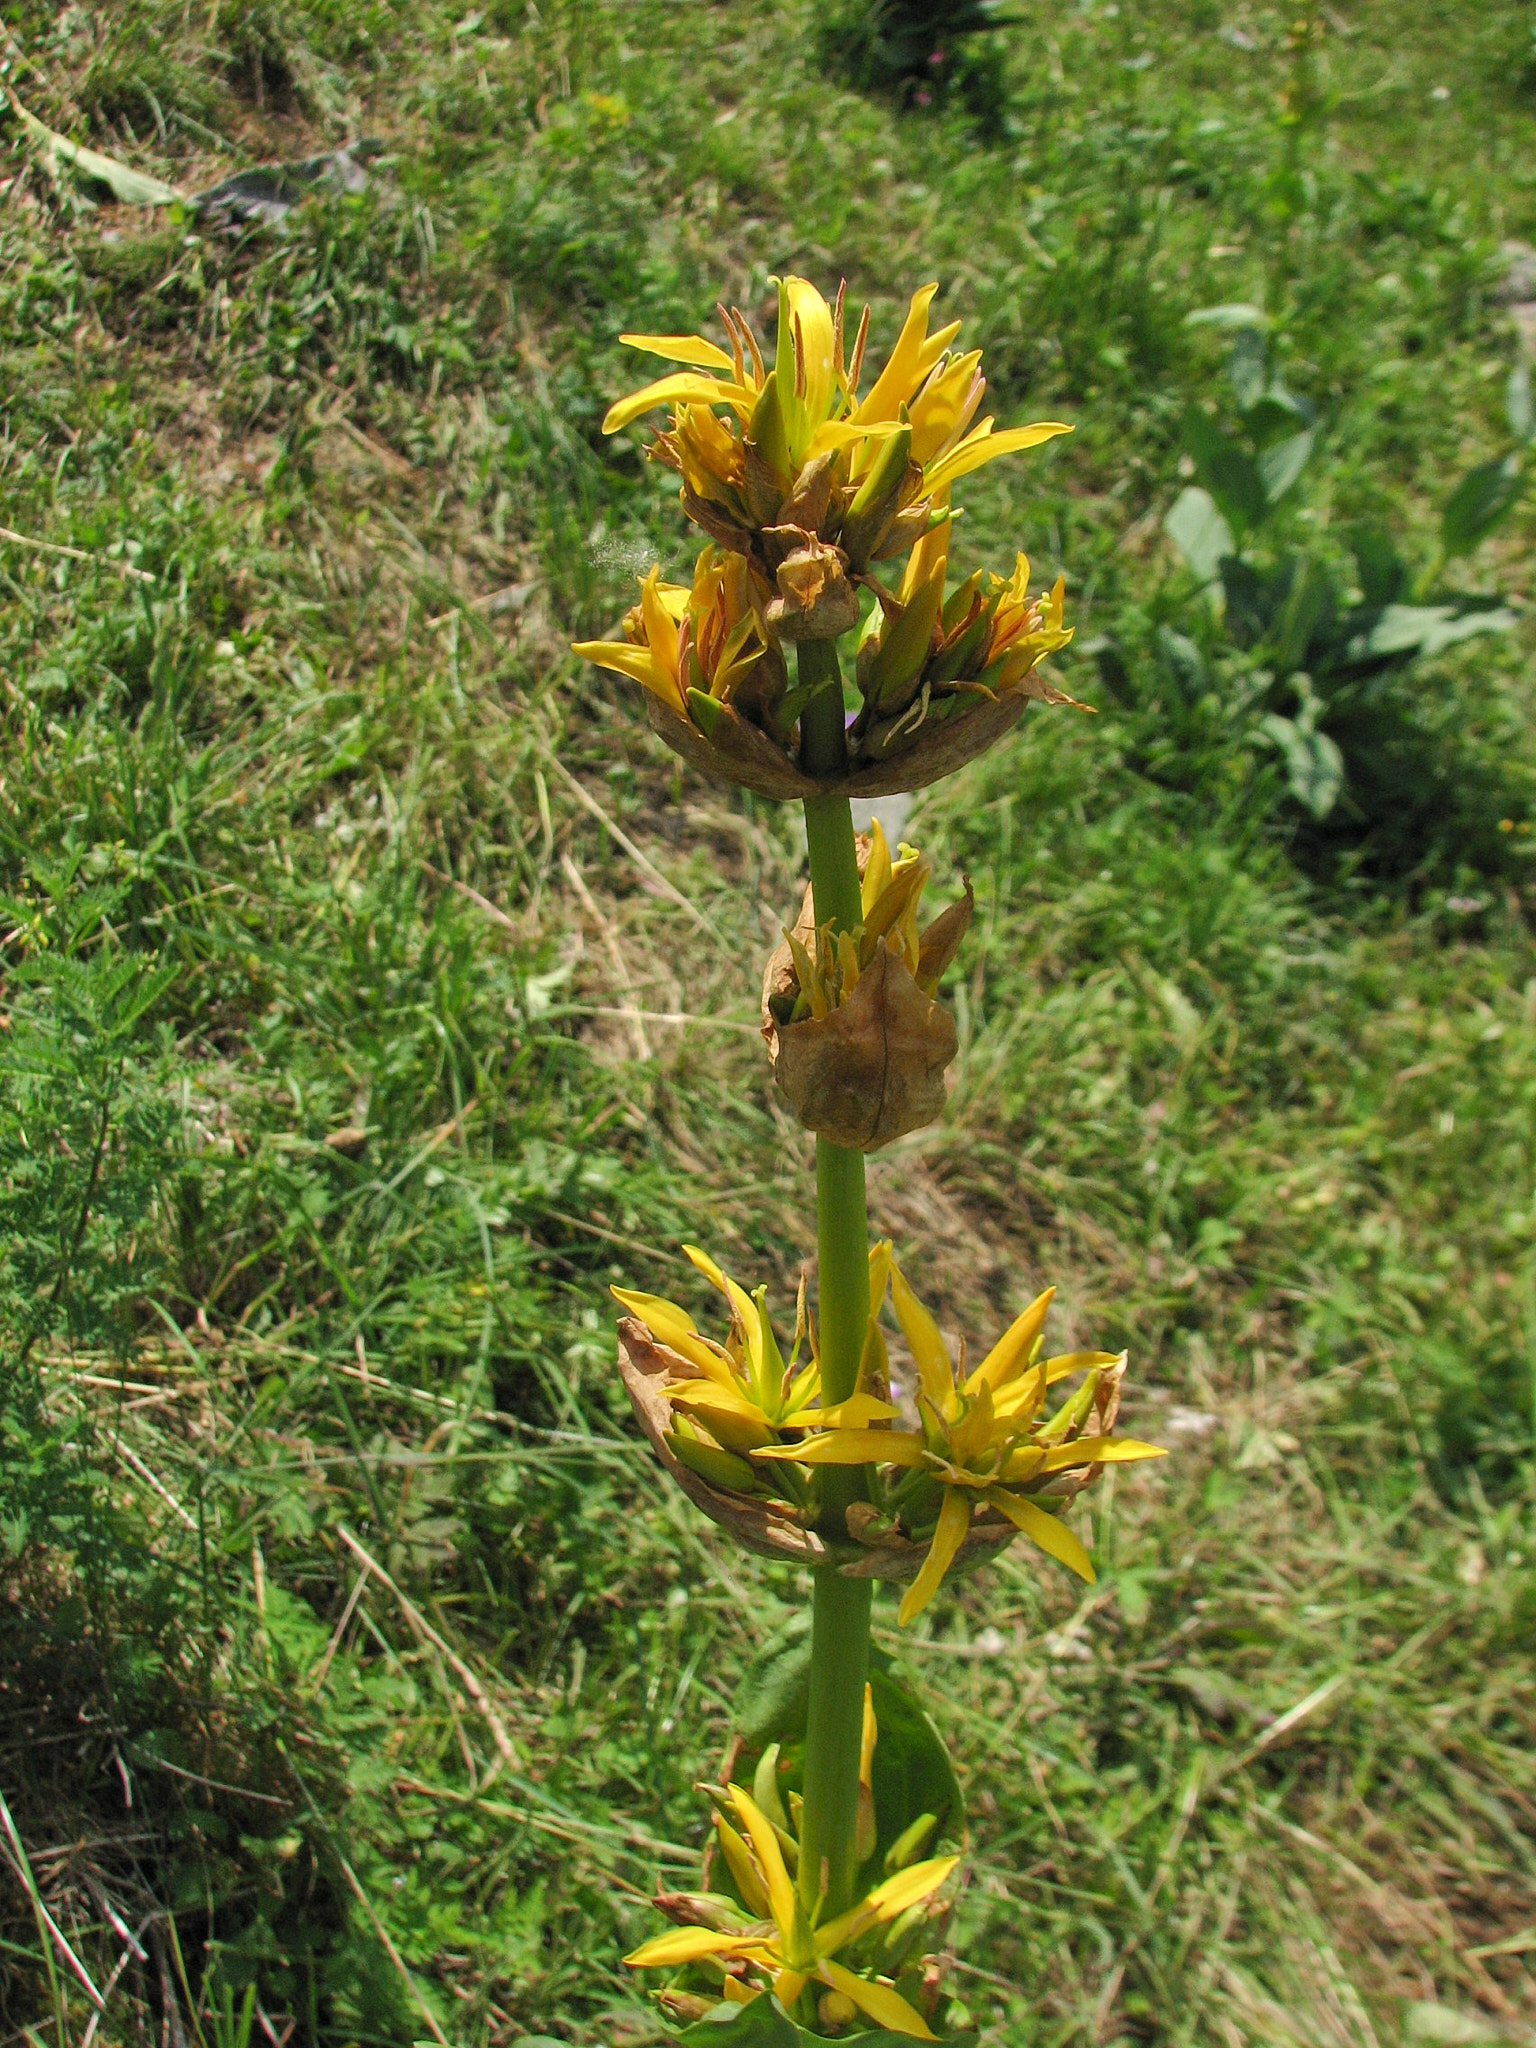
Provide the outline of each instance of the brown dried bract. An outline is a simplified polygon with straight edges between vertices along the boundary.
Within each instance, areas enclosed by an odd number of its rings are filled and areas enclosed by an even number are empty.
[[[803,1126],[841,1145],[869,1152],[935,1120],[945,1106],[944,1074],[959,1046],[954,1022],[944,1007],[924,992],[906,965],[881,942],[850,997],[826,1017],[782,1026],[774,1015],[799,988],[787,940],[771,954],[763,983],[761,1028],[779,1085]],[[968,878],[963,897],[937,917],[921,935],[919,972],[930,985],[952,960],[971,919],[975,899]],[[794,929],[795,939],[814,954],[816,931],[813,891],[808,885]],[[861,880],[870,854],[870,837],[861,834],[856,845]]]
[[[934,1121],[945,1107],[944,1073],[959,1048],[955,1022],[941,1004],[922,993],[908,968],[882,944],[849,998],[825,1017],[780,1027],[766,1010],[763,1027],[777,1082],[803,1126],[841,1146],[869,1152]]]
[[[785,801],[832,794],[861,798],[918,790],[956,771],[1000,741],[1021,718],[1033,693],[1019,686],[993,697],[978,697],[975,706],[938,722],[925,722],[878,761],[833,777],[815,778],[767,734],[725,706],[710,740],[648,689],[643,694],[651,729],[678,755],[712,781]]]

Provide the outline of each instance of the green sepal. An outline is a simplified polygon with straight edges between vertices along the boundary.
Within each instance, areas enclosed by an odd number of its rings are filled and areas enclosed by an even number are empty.
[[[755,1492],[757,1475],[748,1462],[732,1453],[673,1431],[665,1431],[664,1440],[679,1462],[714,1486],[737,1492]]]
[[[793,472],[786,421],[779,395],[778,375],[776,370],[768,373],[749,422],[746,437],[761,461],[781,480],[784,495],[793,487]]]
[[[854,571],[865,571],[900,505],[910,463],[911,429],[905,423],[884,442],[869,472],[862,481],[844,517],[839,540]]]
[[[687,703],[693,722],[708,740],[713,740],[721,719],[723,707],[717,699],[697,689],[691,688],[687,692]]]

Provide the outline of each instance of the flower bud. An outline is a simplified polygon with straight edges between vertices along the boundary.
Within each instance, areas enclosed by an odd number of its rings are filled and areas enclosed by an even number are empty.
[[[783,640],[835,639],[857,624],[859,607],[857,594],[848,580],[846,558],[838,547],[825,545],[812,534],[800,534],[801,543],[777,566],[778,597],[769,602],[765,614],[767,626]],[[781,534],[783,528],[769,530]]]

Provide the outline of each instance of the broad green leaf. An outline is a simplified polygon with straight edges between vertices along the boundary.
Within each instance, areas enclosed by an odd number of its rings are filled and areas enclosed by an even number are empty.
[[[1290,794],[1320,822],[1333,810],[1343,785],[1344,773],[1342,754],[1335,742],[1324,733],[1305,729],[1297,722],[1271,713],[1259,722],[1263,731],[1280,752],[1286,766]]]
[[[1260,523],[1269,507],[1264,485],[1254,459],[1214,423],[1198,406],[1192,406],[1185,414],[1182,443],[1195,462],[1200,479],[1235,532],[1239,534]]]
[[[1356,530],[1353,540],[1353,551],[1364,604],[1375,607],[1391,606],[1400,597],[1407,581],[1407,568],[1389,537],[1377,529],[1361,528]]]
[[[1177,682],[1186,700],[1196,704],[1209,687],[1210,678],[1204,655],[1196,642],[1181,634],[1164,627],[1158,633],[1158,644],[1166,666]]]
[[[963,1799],[944,1740],[917,1698],[889,1671],[873,1670],[869,1679],[878,1731],[872,1774],[876,1813],[875,1871],[882,1870],[886,1852],[920,1814],[931,1813],[939,1818],[928,1854],[946,1837],[959,1837],[963,1824]]]
[[[1288,588],[1270,629],[1270,645],[1276,670],[1282,677],[1308,665],[1308,654],[1315,638],[1325,639],[1337,605],[1332,579],[1324,565],[1311,557],[1301,556],[1293,560]]]
[[[1419,606],[1391,604],[1383,608],[1369,629],[1349,642],[1347,653],[1354,660],[1407,654],[1430,657],[1459,642],[1486,633],[1507,631],[1517,623],[1517,615],[1505,606],[1470,609],[1451,604]]]
[[[1240,408],[1246,417],[1262,401],[1267,375],[1267,353],[1262,333],[1253,325],[1245,325],[1235,334],[1228,357],[1228,374]]]
[[[1442,543],[1448,555],[1454,556],[1470,552],[1502,522],[1519,498],[1524,481],[1518,456],[1512,453],[1498,460],[1477,466],[1464,477],[1445,506],[1442,517]]]
[[[678,2038],[688,2048],[798,2048],[806,2037],[772,1996],[764,1994],[745,2006],[721,2005],[716,2011],[686,2028]]]
[[[1234,534],[1209,492],[1198,486],[1190,486],[1182,492],[1164,519],[1164,531],[1203,585],[1216,581],[1223,560],[1234,554]]]
[[[174,186],[139,172],[113,158],[76,143],[47,127],[27,110],[12,94],[9,103],[43,153],[56,177],[60,162],[69,166],[83,178],[106,185],[120,204],[156,206],[173,204],[183,197]]]
[[[943,1741],[918,1700],[891,1672],[889,1656],[871,1645],[869,1679],[878,1731],[872,1774],[876,1814],[875,1869],[881,1868],[886,1851],[921,1813],[939,1817],[933,1843],[962,1830],[963,1806],[959,1786]],[[738,1687],[734,1705],[735,1727],[751,1750],[780,1742],[789,1762],[805,1739],[810,1651],[809,1617],[796,1617],[753,1658]]]
[[[1305,430],[1263,449],[1257,459],[1257,467],[1268,504],[1274,505],[1293,487],[1302,473],[1311,454],[1314,443],[1314,435],[1311,430]]]
[[[1314,424],[1313,409],[1295,396],[1277,380],[1272,380],[1260,398],[1244,414],[1244,425],[1254,446],[1261,449]]]

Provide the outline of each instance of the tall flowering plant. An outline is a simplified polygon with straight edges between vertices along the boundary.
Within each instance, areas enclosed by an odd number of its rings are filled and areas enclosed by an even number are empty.
[[[843,2037],[939,2039],[948,2011],[935,1952],[959,1880],[960,1793],[937,1731],[869,1642],[875,1582],[902,1583],[898,1624],[914,1621],[950,1571],[982,1561],[1019,1536],[1087,1581],[1094,1567],[1063,1511],[1105,1465],[1160,1455],[1115,1430],[1125,1354],[1047,1347],[1048,1289],[974,1363],[953,1351],[884,1240],[869,1241],[864,1156],[937,1116],[957,1033],[937,993],[971,919],[970,889],[927,922],[919,907],[933,869],[916,849],[853,831],[851,799],[915,790],[956,769],[1004,737],[1031,702],[1073,704],[1039,670],[1069,639],[1061,584],[1034,597],[1022,553],[1008,576],[949,576],[954,489],[982,465],[1070,431],[1055,421],[998,430],[983,408],[979,352],[958,348],[958,323],[929,328],[934,285],[917,292],[887,363],[864,389],[868,309],[849,338],[844,297],[784,277],[771,366],[744,315],[721,308],[725,346],[696,335],[623,337],[677,367],[611,407],[607,432],[666,409],[649,455],[680,475],[682,508],[707,538],[688,586],[646,577],[619,641],[579,643],[578,655],[642,683],[651,726],[683,758],[716,780],[804,804],[811,885],[764,974],[763,1033],[779,1086],[816,1143],[818,1258],[814,1308],[803,1280],[787,1354],[764,1287],[747,1288],[694,1246],[686,1254],[723,1300],[718,1335],[664,1298],[619,1288],[618,1368],[655,1455],[694,1503],[751,1551],[810,1568],[811,1616],[759,1656],[742,1686],[726,1783],[708,1787],[714,1831],[700,1891],[658,1898],[672,1925],[626,1959],[655,1982],[664,2012],[707,2048],[783,2048]],[[910,1384],[892,1380],[883,1318],[888,1308],[911,1360]]]

